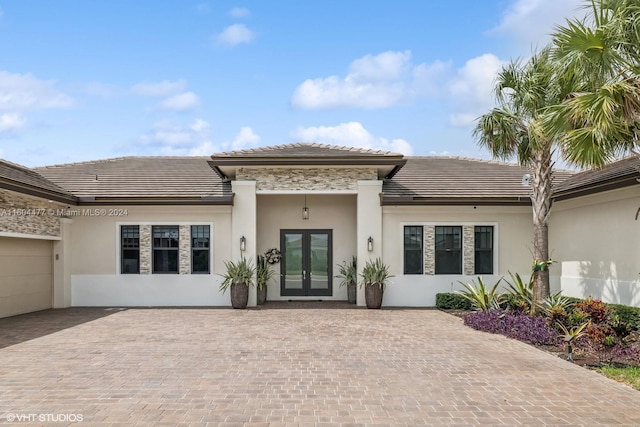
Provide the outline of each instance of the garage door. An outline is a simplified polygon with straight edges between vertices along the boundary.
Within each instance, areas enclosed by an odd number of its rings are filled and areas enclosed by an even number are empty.
[[[0,318],[45,309],[52,307],[52,241],[42,240],[0,237]]]

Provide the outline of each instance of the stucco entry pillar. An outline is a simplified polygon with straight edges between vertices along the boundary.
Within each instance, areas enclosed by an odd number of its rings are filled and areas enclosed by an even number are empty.
[[[382,256],[382,209],[380,201],[380,195],[382,191],[382,181],[377,180],[357,181],[357,240],[358,273],[358,284],[361,280],[360,273],[366,262]],[[366,306],[365,301],[364,288],[358,286],[357,303],[360,306]],[[370,236],[373,240],[373,251],[368,251],[368,240]]]
[[[256,186],[256,181],[232,181],[232,190],[234,194],[234,204],[232,210],[232,221],[231,240],[230,244],[231,250],[231,261],[237,262],[243,256],[256,265],[257,211]],[[257,306],[257,288],[250,288],[248,306]],[[240,249],[240,241],[243,236],[246,242],[246,247],[244,253]]]
[[[53,242],[53,308],[65,308],[72,306],[71,295],[71,257],[70,253],[71,235],[72,219],[60,218],[60,235],[61,239]]]

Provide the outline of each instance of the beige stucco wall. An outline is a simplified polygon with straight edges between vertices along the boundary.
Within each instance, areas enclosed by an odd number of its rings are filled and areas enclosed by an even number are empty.
[[[310,220],[302,220],[302,209],[304,205],[304,195],[257,195],[257,253],[262,254],[272,248],[280,248],[280,229],[328,229],[333,230],[333,275],[336,275],[336,264],[349,259],[356,254],[356,195],[319,195],[307,194],[307,205],[310,209]],[[278,278],[270,282],[268,288],[268,299],[272,300],[283,299],[288,299],[292,297],[280,297],[280,283]],[[347,299],[346,288],[339,286],[339,280],[333,278],[333,296],[321,298],[343,300]],[[274,269],[280,274],[280,264],[275,264]],[[309,297],[315,299],[319,297]]]
[[[70,264],[70,282],[71,306],[191,306],[230,305],[229,295],[220,293],[218,289],[221,279],[219,274],[224,272],[224,261],[231,258],[230,240],[231,230],[231,206],[106,206],[91,208],[121,214],[92,216],[74,215],[70,227],[71,242],[69,250]],[[180,274],[152,274],[143,272],[142,263],[146,251],[141,246],[141,274],[119,274],[119,228],[121,224],[141,225],[141,229],[155,225],[179,225],[183,231],[186,226],[198,224],[211,224],[211,250],[212,270],[210,274],[187,274],[191,256],[184,258],[187,242],[182,241],[187,236],[181,235],[182,248]]]
[[[239,168],[236,173],[236,180],[256,181],[256,190],[282,191],[303,190],[311,191],[342,190],[357,190],[357,180],[377,180],[377,171],[372,168],[337,167],[317,168],[304,168],[300,167],[294,168],[284,167],[276,168],[256,167],[254,168]]]
[[[66,211],[67,205],[57,202],[51,202],[45,199],[19,193],[10,190],[0,189],[0,232],[40,236],[60,237],[60,213]]]
[[[466,282],[475,278],[472,272],[472,251],[467,247],[463,254],[464,275],[403,275],[403,226],[408,225],[424,225],[425,231],[425,253],[432,253],[429,246],[433,244],[433,236],[427,236],[426,231],[436,225],[454,225],[463,226],[467,238],[475,225],[494,225],[495,240],[494,253],[494,275],[484,277],[487,283],[492,284],[503,276],[508,277],[508,271],[517,272],[524,276],[529,274],[531,264],[532,230],[532,216],[530,207],[458,206],[384,206],[382,210],[383,214],[383,259],[390,267],[390,272],[395,276],[385,292],[383,304],[387,306],[435,306],[435,293],[450,292],[461,289],[460,281]],[[425,272],[429,273],[434,264],[425,258]]]
[[[198,223],[214,223],[211,231],[213,267],[214,272],[222,272],[224,267],[223,261],[230,256],[229,246],[231,223],[231,206],[223,206],[105,206],[96,208],[119,213],[123,210],[127,215],[76,216],[72,217],[71,274],[115,274],[119,273],[117,268],[119,255],[118,249],[119,233],[118,224],[147,225],[186,225]]]
[[[550,243],[551,257],[559,263],[552,266],[551,271],[556,287],[562,287],[563,293],[578,297],[592,296],[610,302],[640,306],[640,218],[635,220],[640,204],[640,184],[633,187],[554,203],[550,221]]]

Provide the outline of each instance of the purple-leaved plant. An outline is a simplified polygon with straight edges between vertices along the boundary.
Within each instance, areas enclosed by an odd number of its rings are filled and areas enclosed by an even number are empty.
[[[553,344],[557,344],[559,340],[557,331],[548,325],[543,317],[531,316],[521,312],[498,310],[490,310],[492,311],[476,312],[466,315],[463,321],[466,325],[475,329],[487,332],[501,334],[511,338],[537,345]]]

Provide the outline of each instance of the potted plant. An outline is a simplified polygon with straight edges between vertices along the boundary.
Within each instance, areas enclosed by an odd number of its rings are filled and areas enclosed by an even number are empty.
[[[257,259],[256,270],[257,301],[257,305],[261,305],[266,302],[267,292],[267,282],[274,276],[274,272],[271,268],[265,256],[259,255]]]
[[[354,255],[351,262],[343,261],[343,263],[338,265],[338,270],[340,274],[335,277],[342,279],[340,286],[347,286],[348,300],[349,303],[354,304],[356,303],[357,287],[357,259]]]
[[[250,260],[243,257],[237,262],[229,261],[225,261],[225,266],[226,272],[222,276],[224,279],[220,286],[220,290],[223,292],[230,288],[231,302],[234,309],[246,308],[248,301],[249,287],[254,285],[254,276],[256,273],[256,269]]]
[[[365,299],[367,308],[379,309],[382,304],[384,289],[391,276],[389,273],[389,266],[383,263],[380,258],[376,258],[374,261],[368,260],[363,268],[361,275],[362,279],[361,287],[363,284],[365,288]]]

